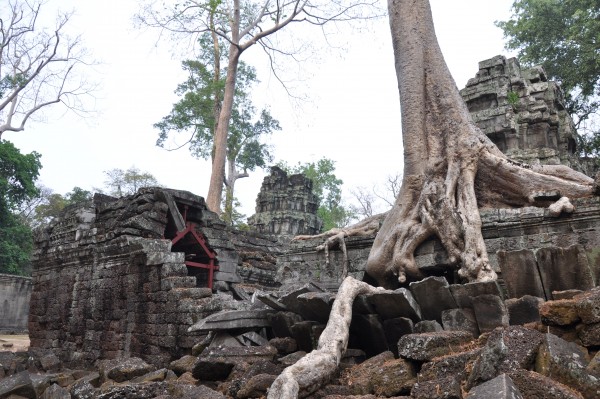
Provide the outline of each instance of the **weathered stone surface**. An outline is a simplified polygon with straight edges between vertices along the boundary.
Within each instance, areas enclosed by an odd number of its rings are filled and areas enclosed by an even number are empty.
[[[229,358],[199,358],[192,369],[192,376],[196,379],[202,381],[218,381],[227,379],[236,364],[236,360]]]
[[[373,394],[386,397],[394,396],[409,392],[415,382],[416,374],[412,365],[407,361],[400,359],[394,359],[392,352],[384,352],[358,365],[353,367],[348,373],[344,380],[351,388],[352,393],[356,395]]]
[[[543,285],[546,293],[546,297],[550,299],[552,291],[560,291],[574,289],[587,290],[594,287],[594,279],[584,247],[581,245],[573,245],[567,248],[550,247],[540,248],[537,253],[538,265]]]
[[[586,369],[588,373],[598,378],[600,378],[600,352],[599,350],[590,361]]]
[[[0,274],[0,301],[3,305],[0,309],[0,331],[27,331],[30,298],[32,289],[32,279],[28,277],[19,276],[4,274]]]
[[[456,351],[461,346],[471,341],[473,337],[470,333],[462,331],[445,331],[439,332],[403,335],[398,344],[399,355],[406,358],[419,361],[429,361],[436,357],[443,356]]]
[[[447,281],[444,277],[429,277],[420,281],[411,283],[410,290],[419,305],[421,311],[421,315],[424,320],[433,320],[442,321],[441,315],[443,310],[456,308],[457,304],[449,289],[449,285]]]
[[[242,399],[253,398],[259,398],[264,396],[267,390],[272,384],[276,377],[275,375],[265,374],[259,374],[250,378],[238,392],[236,398]]]
[[[577,312],[583,323],[587,324],[591,324],[600,322],[600,287],[597,287],[576,297],[575,300]]]
[[[424,320],[419,322],[414,325],[414,333],[419,333],[434,332],[443,331],[443,327],[437,321],[433,320]]]
[[[206,399],[227,399],[224,395],[206,386],[202,385],[197,385],[197,386],[185,384],[173,384],[170,389],[171,393],[171,397],[181,399],[195,399],[199,398]]]
[[[545,324],[556,325],[568,325],[576,323],[580,320],[576,307],[575,299],[564,299],[562,300],[547,301],[540,306],[540,315],[542,320]]]
[[[306,355],[306,352],[302,351],[297,351],[290,354],[279,359],[279,362],[286,367],[296,363],[297,361]]]
[[[302,321],[303,320],[301,316],[295,313],[291,312],[276,312],[268,315],[268,319],[271,325],[273,332],[276,337],[293,337],[292,330],[291,330],[293,325]]]
[[[168,371],[171,371],[165,368],[150,372],[141,376],[133,378],[131,381],[133,383],[142,383],[157,382],[164,381],[167,377]]]
[[[578,391],[587,399],[591,399],[600,397],[600,380],[588,374],[585,361],[586,355],[577,345],[566,341],[551,334],[545,334],[544,339],[537,355],[535,366],[535,371],[541,374],[549,377]]]
[[[498,262],[508,293],[509,298],[520,298],[526,295],[543,298],[546,298],[540,275],[538,269],[536,257],[532,250],[502,251],[497,252]]]
[[[41,399],[71,399],[71,395],[68,390],[62,387],[61,387],[57,384],[53,384],[48,388],[46,389],[41,397]]]
[[[424,363],[418,376],[419,381],[425,381],[440,380],[451,376],[459,381],[465,381],[472,368],[474,363],[481,353],[482,348],[472,350],[443,356],[432,359],[430,362]]]
[[[221,330],[230,330],[244,328],[255,328],[270,327],[268,315],[274,312],[271,310],[232,310],[230,311],[225,311],[213,314],[207,317],[190,327],[189,331],[202,332],[207,332]]]
[[[583,399],[582,395],[563,385],[557,382],[552,379],[535,372],[522,369],[518,369],[509,373],[509,376],[522,394],[524,398],[553,399]]]
[[[277,349],[278,353],[281,355],[289,354],[296,351],[298,347],[297,342],[293,338],[289,337],[285,337],[281,338],[274,338],[269,341],[269,345],[270,345]]]
[[[513,298],[505,300],[505,305],[507,309],[509,317],[509,325],[523,325],[529,323],[540,322],[541,320],[539,307],[544,303],[544,299],[534,296],[526,295],[520,298]]]
[[[123,382],[155,370],[156,368],[139,358],[134,357],[132,358],[120,358],[100,361],[98,364],[99,372],[103,380],[110,379],[116,382]]]
[[[291,331],[292,337],[296,340],[299,349],[308,352],[312,351],[315,348],[318,341],[318,333],[320,330],[316,328],[320,325],[316,322],[312,321],[301,321],[291,326]]]
[[[70,388],[70,393],[73,399],[91,399],[95,398],[95,388],[89,380],[84,378],[75,382]]]
[[[482,295],[491,295],[502,296],[501,291],[496,281],[491,281],[489,282],[475,282],[464,284],[456,284],[450,285],[450,290],[459,308],[473,308],[472,298]]]
[[[411,392],[411,397],[417,399],[462,399],[462,392],[460,382],[454,377],[451,376],[446,378],[416,383]]]
[[[12,376],[0,380],[0,397],[5,398],[11,395],[18,395],[27,398],[36,399],[37,395],[33,385],[33,382],[28,371],[23,371]]]
[[[46,371],[57,371],[60,369],[61,363],[59,358],[53,353],[50,353],[40,357],[40,364],[43,370]]]
[[[416,322],[421,321],[421,312],[418,304],[409,290],[402,287],[391,292],[389,291],[384,291],[380,293],[371,294],[365,296],[367,301],[372,307],[376,313],[384,319],[389,319],[401,317],[406,317]]]
[[[536,331],[519,326],[513,326],[506,328],[498,328],[491,333],[483,349],[481,354],[475,363],[468,379],[468,386],[472,387],[494,378],[501,374],[513,371],[519,369],[527,369],[533,366],[543,335]]]
[[[328,320],[332,305],[336,294],[328,292],[310,292],[298,295],[297,299],[300,305],[300,314],[306,319],[314,320],[325,324]]]
[[[466,397],[468,399],[488,398],[507,399],[522,399],[524,398],[517,387],[514,384],[511,378],[505,374],[503,374],[495,378],[471,389]]]
[[[473,337],[477,337],[479,334],[479,329],[474,311],[469,308],[464,308],[460,309],[450,309],[442,312],[442,322],[444,330],[451,331],[465,331],[471,333]]]
[[[581,290],[575,289],[571,289],[569,290],[557,291],[553,291],[552,294],[552,298],[555,300],[568,299],[572,299],[576,296],[583,293],[583,291]]]
[[[581,325],[577,330],[577,334],[580,339],[582,344],[587,347],[596,346],[600,346],[600,322],[593,324]]]
[[[480,333],[483,333],[493,331],[496,327],[509,326],[509,319],[508,312],[501,297],[494,295],[480,295],[473,298],[473,308]]]
[[[277,167],[272,167],[270,176],[264,178],[261,189],[256,201],[256,213],[248,219],[248,224],[255,231],[267,234],[297,235],[302,234],[310,235],[319,233],[323,222],[317,217],[318,199],[316,195],[312,193],[312,181],[303,175],[299,174],[288,176],[284,171]]]

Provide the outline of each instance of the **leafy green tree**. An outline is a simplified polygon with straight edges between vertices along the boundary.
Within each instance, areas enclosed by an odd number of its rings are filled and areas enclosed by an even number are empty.
[[[355,216],[355,212],[350,208],[345,207],[342,203],[342,189],[343,181],[335,176],[335,161],[327,158],[322,158],[316,162],[311,162],[303,164],[299,163],[293,167],[282,161],[276,165],[289,174],[296,174],[301,173],[313,181],[313,192],[319,199],[319,206],[317,214],[323,221],[323,230],[326,231],[332,228],[346,226]]]
[[[174,133],[186,133],[191,136],[184,144],[190,143],[189,149],[194,157],[214,160],[215,143],[214,136],[225,83],[222,77],[225,71],[217,71],[222,62],[215,62],[215,54],[223,54],[209,49],[210,41],[208,36],[204,34],[201,38],[201,52],[199,60],[187,60],[182,63],[183,69],[189,73],[188,79],[177,87],[176,93],[182,98],[173,107],[170,114],[154,125],[159,131],[158,145],[164,147],[168,138]],[[237,180],[249,176],[249,171],[264,167],[272,160],[269,146],[262,142],[263,137],[281,129],[278,121],[272,117],[267,108],[257,112],[251,101],[250,94],[252,86],[258,82],[254,68],[240,61],[238,68],[238,76],[227,141],[225,185],[225,191],[222,218],[227,221],[233,220],[235,184]]]
[[[550,77],[560,82],[566,95],[568,111],[575,117],[578,126],[598,110],[600,106],[598,99],[600,92],[600,64],[599,60],[600,46],[600,2],[596,0],[515,0],[512,7],[513,14],[509,20],[496,22],[508,40],[506,47],[512,50],[518,50],[519,59],[527,65],[542,64]]]
[[[85,201],[91,200],[93,196],[91,192],[76,186],[72,191],[62,195],[54,192],[46,186],[38,186],[40,195],[27,203],[23,206],[20,215],[26,219],[31,228],[37,228],[48,224],[51,220],[60,215],[67,206],[78,204]]]
[[[126,170],[115,168],[104,172],[107,178],[104,183],[108,191],[109,195],[120,197],[135,194],[140,188],[145,187],[160,186],[157,180],[153,175],[148,172],[142,171],[134,166],[133,166]],[[78,195],[75,192],[74,195]]]
[[[0,273],[25,274],[29,267],[29,260],[32,249],[32,240],[31,231],[24,218],[19,215],[19,209],[23,203],[37,196],[39,192],[35,185],[41,166],[39,153],[22,154],[12,143],[5,140],[0,140]]]
[[[226,64],[223,94],[219,102],[215,127],[213,160],[210,183],[206,199],[208,209],[220,213],[222,190],[225,178],[229,129],[232,119],[238,74],[242,54],[251,47],[258,45],[267,53],[273,66],[273,58],[277,55],[297,55],[298,51],[294,48],[283,49],[278,47],[280,42],[275,36],[286,27],[300,24],[316,26],[324,30],[324,25],[361,18],[368,18],[373,16],[364,16],[365,10],[378,2],[374,0],[358,0],[313,2],[304,0],[276,1],[207,0],[203,1],[183,0],[172,2],[153,0],[146,0],[138,19],[141,24],[171,33],[176,40],[186,40],[204,33],[210,35],[215,53],[220,53],[220,40],[224,41],[227,45],[224,58]],[[290,42],[292,47],[301,39],[303,35],[299,34]],[[221,81],[215,73],[215,81]],[[220,61],[220,54],[214,58]],[[214,71],[221,71],[220,66]]]

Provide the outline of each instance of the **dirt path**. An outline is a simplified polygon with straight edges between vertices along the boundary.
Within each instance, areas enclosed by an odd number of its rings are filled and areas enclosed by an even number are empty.
[[[13,351],[11,352],[26,351],[29,347],[30,342],[28,335],[0,335],[0,351]]]

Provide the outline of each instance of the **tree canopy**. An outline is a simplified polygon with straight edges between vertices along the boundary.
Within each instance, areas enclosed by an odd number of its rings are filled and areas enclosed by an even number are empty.
[[[104,183],[108,190],[109,195],[120,197],[135,194],[140,188],[144,187],[159,186],[157,179],[153,175],[148,172],[142,171],[138,168],[132,165],[129,169],[125,170],[118,168],[114,168],[103,172],[107,177]]]
[[[243,53],[251,47],[257,45],[264,50],[272,63],[275,56],[288,55],[293,56],[296,52],[294,48],[290,49],[281,48],[276,36],[284,29],[300,23],[322,27],[326,24],[373,16],[365,14],[365,10],[378,3],[376,0],[326,1],[316,1],[296,0],[281,2],[267,1],[214,0],[198,1],[186,0],[170,3],[154,0],[148,0],[146,5],[138,16],[139,21],[146,26],[155,27],[168,32],[176,39],[187,38],[194,42],[204,34],[210,34],[216,56],[214,60],[220,60],[220,41],[227,43],[228,48],[226,57],[227,61],[225,83],[221,107],[217,110],[211,178],[206,199],[208,208],[219,213],[225,176],[229,128],[232,114],[240,60]],[[294,41],[288,42],[292,46],[298,38]],[[220,80],[215,75],[215,81]]]
[[[34,152],[27,154],[23,154],[11,143],[5,140],[0,140],[0,273],[25,274],[28,268],[32,245],[31,231],[24,218],[19,215],[19,207],[25,202],[37,196],[39,192],[35,185],[41,166],[40,155]]]
[[[193,156],[205,159],[214,158],[215,136],[219,110],[221,110],[225,84],[225,70],[220,67],[223,63],[215,58],[225,52],[220,50],[216,52],[211,48],[210,37],[204,34],[200,40],[202,44],[198,60],[185,60],[181,66],[190,74],[186,81],[177,86],[176,92],[181,98],[173,107],[170,113],[154,126],[160,130],[157,145],[165,147],[169,138],[176,133],[182,133],[189,137],[179,148],[188,143]],[[222,218],[229,224],[233,222],[235,184],[238,179],[250,176],[247,172],[264,167],[272,160],[270,148],[262,139],[273,132],[281,129],[278,121],[271,116],[268,108],[263,108],[259,113],[253,104],[250,93],[253,85],[258,82],[254,68],[240,61],[227,142],[226,157],[225,192]]]
[[[600,46],[600,0],[515,0],[512,7],[513,14],[509,20],[495,23],[502,29],[508,41],[506,47],[513,50],[518,50],[518,55],[521,61],[527,64],[542,64],[550,77],[560,82],[565,93],[569,112],[576,117],[576,123],[581,124],[600,108],[598,98],[600,91],[600,64],[599,60]]]

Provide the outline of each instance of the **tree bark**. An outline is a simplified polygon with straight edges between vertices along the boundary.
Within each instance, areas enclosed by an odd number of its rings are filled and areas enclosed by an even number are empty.
[[[423,277],[415,263],[414,252],[423,241],[434,235],[439,237],[451,261],[460,266],[459,275],[471,281],[493,280],[497,277],[490,266],[481,231],[479,207],[549,206],[540,193],[554,190],[566,197],[579,197],[592,195],[592,179],[562,166],[547,166],[531,167],[508,160],[474,123],[447,67],[436,39],[430,7],[428,0],[389,0],[388,4],[402,114],[402,129],[404,148],[404,175],[401,189],[395,204],[385,220],[376,238],[367,263],[367,272],[382,286],[393,287],[406,281],[407,277],[418,278]]]
[[[347,347],[349,336],[349,328],[352,318],[352,304],[357,295],[379,292],[384,291],[348,276],[343,282],[340,287],[333,305],[327,325],[320,337],[317,348],[283,371],[272,384],[268,392],[267,399],[293,399],[306,396],[316,391],[324,384],[328,382],[336,371],[343,354]]]

